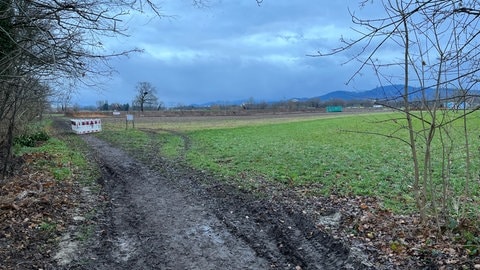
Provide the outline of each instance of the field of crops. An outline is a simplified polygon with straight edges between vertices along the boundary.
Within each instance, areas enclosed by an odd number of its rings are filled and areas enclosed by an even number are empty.
[[[183,117],[139,118],[135,119],[135,130],[130,124],[126,131],[124,119],[104,119],[104,132],[98,135],[109,140],[124,144],[133,149],[140,148],[152,140],[152,131],[159,143],[162,154],[170,158],[181,158],[194,168],[211,172],[226,179],[232,179],[248,188],[254,188],[258,181],[272,181],[294,186],[302,185],[314,193],[328,194],[333,192],[344,194],[376,196],[382,199],[386,207],[404,211],[415,207],[412,192],[413,173],[410,149],[408,145],[400,140],[372,134],[377,133],[407,139],[407,131],[402,120],[394,113],[355,114],[354,115],[332,114],[281,115],[233,117]],[[471,139],[474,158],[478,158],[479,147],[478,136]],[[475,130],[480,122],[478,115],[471,115],[471,125]],[[461,166],[463,149],[458,149],[458,159],[452,161]],[[474,175],[476,188],[478,193],[478,175]]]

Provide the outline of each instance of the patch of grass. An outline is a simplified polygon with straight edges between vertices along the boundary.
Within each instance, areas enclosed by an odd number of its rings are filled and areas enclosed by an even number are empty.
[[[78,152],[77,152],[64,142],[57,138],[51,138],[39,147],[24,147],[17,150],[17,155],[21,155],[27,153],[44,153],[46,158],[43,160],[37,160],[37,165],[45,168],[53,175],[55,179],[61,181],[69,179],[73,176],[73,170],[80,170],[87,167],[86,161],[82,155]]]
[[[382,199],[386,207],[398,212],[408,212],[415,209],[412,191],[413,179],[413,168],[409,145],[399,140],[371,134],[384,134],[407,138],[407,130],[402,127],[401,120],[390,120],[399,115],[390,114],[357,116],[260,125],[221,129],[208,129],[189,132],[192,142],[192,148],[188,155],[189,162],[196,168],[209,170],[226,177],[251,181],[256,178],[268,179],[290,185],[321,184],[324,194],[336,193],[357,195],[374,196]],[[452,152],[452,164],[453,168],[464,166],[463,149],[459,148]],[[454,182],[448,183],[459,192],[464,188],[464,180],[453,177]],[[439,160],[433,165],[438,175],[435,179],[438,185],[440,179]],[[478,183],[471,183],[473,197],[478,197]],[[439,156],[439,141],[434,141],[435,154]],[[479,144],[477,140],[472,140],[471,145],[472,149],[477,149]],[[473,164],[472,171],[478,171],[478,164]],[[471,119],[473,124],[478,121],[478,115]],[[478,155],[473,152],[473,157],[478,159]]]
[[[298,185],[319,182],[323,184],[325,193],[336,192],[351,193],[361,195],[378,195],[387,191],[396,190],[401,191],[406,188],[406,178],[410,175],[408,167],[403,168],[396,165],[399,160],[407,161],[408,157],[408,148],[404,145],[375,136],[343,131],[347,130],[358,130],[364,123],[356,117],[316,120],[248,127],[195,131],[190,133],[193,142],[192,150],[188,155],[190,163],[199,168],[207,168],[229,177],[237,177],[241,175],[252,177],[258,176],[292,185]]]
[[[94,235],[95,231],[95,226],[92,224],[86,224],[82,225],[76,237],[78,240],[83,242],[89,240]]]
[[[38,227],[40,230],[48,232],[52,232],[56,231],[56,224],[54,222],[48,221],[42,221],[39,225]]]
[[[183,153],[184,142],[180,136],[160,130],[153,133],[146,132],[138,129],[129,129],[125,130],[124,128],[111,126],[108,129],[108,123],[107,126],[101,133],[97,133],[96,136],[100,138],[108,141],[116,145],[123,146],[121,147],[130,152],[135,153],[139,151],[143,152],[148,151],[155,151],[159,154],[168,158],[179,158]],[[156,149],[151,149],[152,145],[154,145]]]
[[[78,135],[72,134],[55,133],[55,130],[51,128],[52,120],[43,121],[37,125],[43,125],[43,130],[48,133],[49,139],[40,145],[36,145],[32,147],[26,146],[17,146],[14,153],[18,156],[28,153],[43,153],[46,159],[36,160],[36,165],[41,166],[52,174],[56,180],[61,181],[74,178],[81,183],[88,185],[92,184],[99,176],[100,172],[98,168],[89,163],[86,157],[86,145]]]
[[[141,149],[142,146],[149,144],[150,140],[148,134],[137,129],[127,129],[129,130],[121,129],[108,129],[108,127],[103,129],[103,131],[95,134],[98,137],[105,140],[117,145],[121,145],[123,147],[128,150],[134,150]]]
[[[178,136],[171,134],[161,134],[161,151],[162,155],[168,158],[178,158],[182,156],[184,144],[183,139]]]
[[[465,242],[465,248],[467,252],[466,253],[471,256],[475,256],[479,254],[480,244],[480,237],[475,235],[475,234],[470,231],[463,231],[462,234],[462,236]]]
[[[59,181],[62,181],[67,179],[71,177],[72,176],[72,172],[69,168],[65,167],[60,167],[56,168],[52,168],[51,170],[55,179]]]
[[[404,121],[399,114],[387,113],[381,114],[315,116],[303,118],[246,119],[242,118],[235,119],[209,118],[192,120],[187,118],[184,122],[170,122],[164,118],[136,124],[151,129],[173,129],[181,131],[188,135],[191,141],[191,147],[186,157],[190,165],[201,170],[206,170],[254,188],[258,179],[279,182],[292,186],[315,184],[323,194],[337,193],[344,194],[372,196],[381,198],[385,206],[397,212],[409,212],[415,209],[412,188],[414,175],[409,145],[402,141],[374,134],[382,134],[409,140]],[[119,125],[112,125],[102,136],[107,139],[137,150],[149,145],[146,133],[133,130],[126,131]],[[460,146],[453,147],[451,164],[452,168],[452,180],[448,184],[456,192],[461,192],[465,185],[465,179],[461,174],[464,170],[464,149]],[[160,132],[156,138],[161,154],[170,157],[177,157],[181,148],[181,139],[174,135]],[[472,157],[478,160],[480,156],[474,149],[480,149],[480,140],[472,138],[470,144]],[[478,181],[472,181],[470,187],[473,201],[478,201],[480,187]],[[433,160],[436,185],[441,182],[440,160]],[[468,116],[473,128],[480,125],[479,116],[478,113]],[[453,126],[448,135],[458,138],[461,127]],[[441,150],[438,140],[433,142],[434,155],[440,156]],[[480,162],[474,163],[471,171],[479,171]],[[421,123],[416,122],[416,129],[421,131]],[[455,117],[449,111],[444,117]],[[417,140],[421,143],[421,136],[417,136]],[[472,179],[479,178],[472,175]]]
[[[277,115],[274,117],[269,116],[265,117],[259,116],[222,117],[174,117],[136,118],[135,123],[135,129],[170,130],[185,132],[210,129],[217,129],[234,128],[250,126],[258,126],[278,123],[282,123],[304,121],[321,118],[323,119],[332,118],[338,118],[345,117],[345,115],[333,114],[329,114],[320,116],[317,114],[297,116],[287,115]],[[106,130],[121,132],[125,131],[125,119],[105,119],[102,123],[102,127]],[[132,129],[130,124],[128,130]]]

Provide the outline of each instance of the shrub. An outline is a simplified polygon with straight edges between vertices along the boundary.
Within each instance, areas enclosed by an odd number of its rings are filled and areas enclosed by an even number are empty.
[[[39,142],[47,141],[50,137],[46,132],[42,130],[43,131],[38,131],[31,134],[26,134],[19,136],[14,139],[14,144],[16,145],[28,147],[33,147]]]

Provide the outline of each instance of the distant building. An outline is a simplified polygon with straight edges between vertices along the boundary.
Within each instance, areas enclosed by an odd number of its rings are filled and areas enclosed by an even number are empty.
[[[327,106],[326,108],[326,112],[341,112],[343,111],[343,107],[341,106]]]
[[[446,108],[454,110],[459,110],[468,109],[470,107],[468,103],[464,102],[447,102],[445,106],[446,106]]]

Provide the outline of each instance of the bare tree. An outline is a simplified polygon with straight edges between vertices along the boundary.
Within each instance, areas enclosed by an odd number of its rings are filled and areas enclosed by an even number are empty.
[[[41,118],[43,112],[47,106],[50,90],[48,86],[40,83],[38,79],[32,78],[25,78],[22,81],[13,83],[5,82],[1,85],[3,89],[9,89],[12,91],[1,91],[5,98],[1,104],[2,108],[0,122],[0,136],[0,145],[3,146],[0,150],[0,160],[3,161],[0,170],[3,179],[9,171],[9,161],[11,157],[14,135],[21,132],[24,126],[15,124],[18,122],[28,122],[36,118]]]
[[[445,110],[445,103],[472,100],[478,97],[478,93],[474,90],[480,80],[477,75],[480,70],[480,45],[477,40],[480,33],[477,27],[479,22],[480,9],[478,1],[412,0],[383,0],[370,2],[374,5],[379,5],[385,12],[383,17],[363,19],[352,14],[353,21],[359,28],[360,38],[351,40],[342,39],[345,45],[328,53],[318,55],[333,55],[347,51],[355,52],[353,59],[360,63],[359,68],[352,78],[368,67],[373,69],[381,85],[403,84],[403,89],[398,91],[396,95],[386,96],[384,100],[376,102],[390,107],[400,114],[395,120],[399,127],[388,134],[382,134],[371,131],[362,131],[396,139],[405,143],[410,149],[413,170],[411,183],[417,207],[424,222],[433,216],[439,232],[451,219],[461,223],[472,209],[468,202],[471,198],[471,190],[474,184],[478,189],[478,183],[473,182],[473,176],[479,176],[478,156],[473,155],[471,142],[474,134],[469,118],[479,107],[469,107],[463,106],[461,110]],[[396,58],[382,56],[383,50],[395,51],[399,54]],[[401,107],[390,106],[392,100],[401,100]],[[401,129],[407,130],[407,137],[398,134]],[[367,1],[362,1],[362,5],[368,6]]]
[[[126,54],[137,49],[118,52],[107,52],[101,43],[102,38],[123,35],[126,27],[122,22],[122,17],[128,14],[129,10],[141,10],[145,5],[150,7],[160,15],[154,4],[149,1],[104,1],[84,0],[60,1],[38,0],[10,0],[0,2],[0,162],[3,166],[1,175],[5,175],[9,163],[13,138],[18,131],[21,123],[26,123],[24,115],[30,115],[35,113],[26,113],[24,110],[37,108],[31,90],[33,85],[49,85],[60,84],[66,81],[85,81],[92,74],[104,74],[110,72],[110,68],[105,64],[109,57]]]
[[[27,81],[33,79],[54,89],[59,89],[53,85],[62,85],[65,81],[89,83],[93,75],[100,75],[109,74],[111,70],[108,64],[108,59],[115,56],[120,56],[139,50],[135,48],[124,51],[108,51],[102,42],[104,38],[121,36],[126,34],[126,25],[123,19],[129,15],[132,11],[143,12],[146,8],[158,15],[162,16],[161,12],[152,0],[111,1],[107,0],[71,0],[67,1],[45,0],[0,0],[0,163],[8,165],[11,151],[11,137],[15,135],[16,127],[19,123],[17,109],[19,104],[24,104],[25,92],[23,88],[29,85]],[[191,4],[200,5],[209,0],[193,0]],[[65,93],[62,97],[71,97]],[[64,101],[61,105],[68,105]]]
[[[134,106],[139,106],[141,111],[143,112],[145,107],[154,108],[158,108],[158,99],[156,95],[156,89],[151,83],[147,82],[139,82],[136,86],[136,93],[137,93],[134,100]]]

